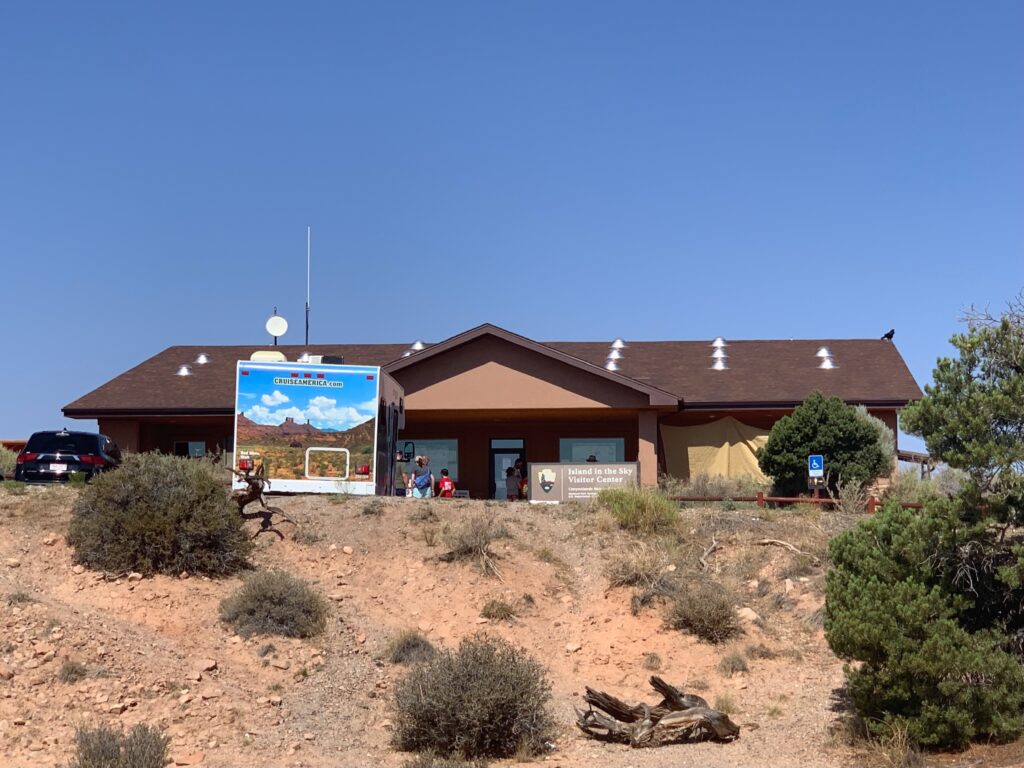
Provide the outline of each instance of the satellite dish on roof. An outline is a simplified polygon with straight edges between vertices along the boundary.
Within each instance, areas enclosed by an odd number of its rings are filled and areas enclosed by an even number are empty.
[[[278,337],[284,335],[288,328],[288,324],[285,318],[275,314],[268,319],[265,326],[267,331],[271,336]]]

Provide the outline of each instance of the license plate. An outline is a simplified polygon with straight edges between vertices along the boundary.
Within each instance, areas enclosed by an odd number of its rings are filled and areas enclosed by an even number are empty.
[[[63,463],[51,463],[49,466],[50,471],[57,471],[62,472],[67,471],[67,464]]]

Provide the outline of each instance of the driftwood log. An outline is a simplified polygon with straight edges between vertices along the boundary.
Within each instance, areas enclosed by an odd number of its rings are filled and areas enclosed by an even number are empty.
[[[632,706],[606,693],[587,687],[584,699],[590,707],[587,711],[577,710],[577,725],[585,734],[600,740],[627,743],[633,747],[649,747],[674,742],[699,741],[709,739],[724,741],[733,740],[739,736],[740,728],[725,714],[709,707],[707,701],[698,696],[684,693],[657,676],[651,676],[649,683],[663,698],[659,704],[652,706],[642,703]]]
[[[232,498],[238,506],[241,517],[245,520],[260,519],[260,527],[251,538],[256,538],[260,533],[271,532],[284,539],[284,535],[277,527],[278,522],[286,522],[296,526],[295,522],[286,515],[281,508],[267,505],[264,493],[270,486],[270,482],[265,475],[265,468],[262,461],[255,470],[244,472],[231,468],[232,473],[246,484],[246,488],[233,491]],[[254,511],[246,511],[245,507],[252,502],[258,502],[260,508]]]

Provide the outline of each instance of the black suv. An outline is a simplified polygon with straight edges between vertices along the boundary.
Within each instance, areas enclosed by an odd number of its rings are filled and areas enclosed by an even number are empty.
[[[31,483],[67,482],[73,473],[83,473],[88,481],[95,475],[120,464],[122,455],[116,444],[104,435],[84,432],[64,431],[35,432],[17,457],[15,480]]]

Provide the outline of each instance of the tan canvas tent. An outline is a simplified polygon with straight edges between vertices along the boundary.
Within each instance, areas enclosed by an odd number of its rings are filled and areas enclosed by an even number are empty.
[[[768,481],[760,469],[754,452],[768,441],[768,430],[747,425],[732,417],[726,417],[707,424],[687,427],[661,425],[661,434],[667,473],[674,477],[685,479],[701,474],[731,477],[747,476],[763,481]]]

